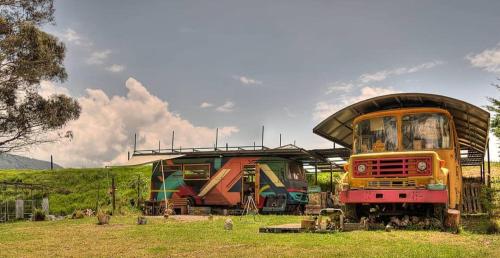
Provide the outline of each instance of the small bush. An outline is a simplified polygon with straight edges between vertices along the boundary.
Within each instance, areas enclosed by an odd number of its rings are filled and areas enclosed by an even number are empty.
[[[84,214],[83,211],[79,210],[75,210],[72,214],[72,217],[70,218],[75,219],[80,219],[84,218]]]
[[[487,230],[486,230],[488,234],[496,234],[500,233],[500,223],[494,219],[491,219],[488,224]]]
[[[35,209],[32,216],[32,220],[35,221],[44,221],[46,217],[46,215],[43,210],[39,209]]]
[[[111,215],[109,215],[104,212],[99,211],[97,214],[98,224],[98,225],[102,225],[109,224],[110,216]]]

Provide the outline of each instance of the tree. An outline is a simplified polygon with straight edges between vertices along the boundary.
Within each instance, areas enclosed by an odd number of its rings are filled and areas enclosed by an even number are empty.
[[[64,95],[55,95],[45,98],[39,94],[40,82],[44,80],[55,82],[64,82],[67,78],[67,74],[63,64],[65,53],[65,45],[55,37],[41,30],[40,27],[45,24],[54,22],[54,11],[53,0],[0,0],[0,153],[55,140],[60,137],[69,137],[73,135],[70,131],[51,138],[48,133],[59,130],[70,121],[78,118],[81,108],[76,100]]]
[[[490,97],[488,97],[488,101],[492,104],[487,106],[487,108],[490,112],[494,113],[493,117],[491,121],[491,129],[493,133],[496,137],[500,139],[500,100]],[[491,84],[495,87],[499,90],[500,90],[500,84]]]

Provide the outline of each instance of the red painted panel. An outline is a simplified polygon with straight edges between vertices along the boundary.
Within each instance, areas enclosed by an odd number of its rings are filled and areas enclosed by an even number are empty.
[[[212,178],[219,172],[223,169],[230,169],[230,172],[210,191],[205,195],[204,200],[205,205],[219,205],[230,206],[235,205],[240,202],[241,194],[238,192],[229,192],[230,189],[235,182],[236,181],[241,179],[242,166],[256,161],[258,159],[254,157],[243,157],[241,158],[232,158],[225,163]]]
[[[428,156],[422,157],[390,157],[370,159],[363,159],[355,160],[353,170],[354,170],[353,177],[357,178],[382,177],[396,177],[419,176],[428,176],[432,174],[432,157]],[[425,162],[428,165],[424,171],[418,171],[417,164],[421,161]],[[362,164],[366,165],[366,171],[363,173],[358,170],[358,166]]]
[[[388,190],[348,190],[340,192],[340,201],[343,203],[448,203],[448,194],[447,190],[442,190],[436,191],[423,189],[421,190],[413,189],[415,190],[407,189],[392,189]]]

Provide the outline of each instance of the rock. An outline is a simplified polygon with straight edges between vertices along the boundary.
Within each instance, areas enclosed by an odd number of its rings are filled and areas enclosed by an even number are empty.
[[[390,218],[390,223],[391,223],[393,227],[399,227],[401,223],[401,221],[396,217],[394,216]]]
[[[147,219],[143,216],[139,216],[137,219],[137,224],[139,225],[143,225],[147,224]]]
[[[55,215],[47,215],[47,219],[50,221],[56,221],[57,219]]]
[[[91,209],[85,209],[83,212],[85,216],[92,216],[94,215],[94,211]]]
[[[431,225],[431,220],[429,218],[425,218],[424,223],[425,228],[429,228]]]
[[[401,227],[407,227],[410,223],[410,219],[408,215],[405,215],[401,221],[400,224]]]
[[[391,223],[388,223],[385,228],[386,233],[387,232],[391,232],[393,229],[393,225],[392,227]]]
[[[431,221],[431,227],[437,229],[438,229],[442,228],[443,224],[442,223],[439,219],[435,218],[432,218]]]
[[[411,219],[411,223],[416,224],[418,224],[420,220],[418,216],[412,216]]]
[[[233,223],[232,219],[229,218],[225,220],[224,225],[224,229],[227,230],[232,230],[233,228]]]

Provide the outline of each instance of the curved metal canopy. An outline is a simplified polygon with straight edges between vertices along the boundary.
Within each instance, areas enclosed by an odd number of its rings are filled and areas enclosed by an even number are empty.
[[[352,148],[352,124],[354,119],[360,115],[383,110],[414,107],[435,107],[447,110],[453,117],[457,132],[458,139],[462,149],[472,149],[480,152],[484,154],[488,140],[488,136],[490,116],[488,112],[474,105],[452,98],[439,95],[420,93],[400,93],[376,97],[353,104],[335,113],[316,126],[313,130],[314,133],[341,145],[348,148]]]

